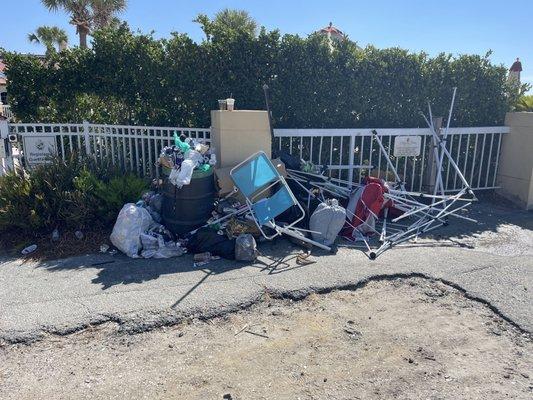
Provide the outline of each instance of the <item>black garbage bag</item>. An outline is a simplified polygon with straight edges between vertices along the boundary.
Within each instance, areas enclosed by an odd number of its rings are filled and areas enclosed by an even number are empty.
[[[196,254],[196,253],[209,252],[213,255],[219,256],[227,259],[234,260],[235,258],[235,239],[228,239],[226,235],[218,235],[216,230],[206,227],[204,228],[200,228],[190,239],[187,247],[189,252]]]
[[[283,151],[278,151],[276,154],[285,165],[286,169],[298,170],[302,169],[301,168],[301,160],[299,157],[295,156]]]

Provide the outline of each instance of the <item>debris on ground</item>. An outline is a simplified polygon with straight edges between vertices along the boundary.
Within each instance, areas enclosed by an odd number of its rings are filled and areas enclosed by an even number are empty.
[[[449,126],[438,132],[427,118],[437,170],[432,192],[425,193],[409,191],[400,172],[391,160],[391,149],[385,149],[380,132],[373,130],[371,138],[394,181],[388,181],[379,177],[381,170],[374,174],[375,165],[361,165],[354,167],[365,171],[360,182],[341,180],[342,174],[326,165],[319,165],[279,149],[273,160],[260,150],[233,167],[218,168],[214,151],[205,139],[192,138],[174,133],[174,145],[162,148],[157,165],[157,183],[152,190],[144,193],[136,204],[125,204],[119,214],[110,238],[113,245],[131,258],[164,258],[209,251],[215,256],[250,262],[254,262],[258,255],[256,239],[269,240],[284,235],[303,247],[315,247],[332,252],[334,244],[360,248],[373,260],[387,250],[444,226],[453,218],[476,222],[462,213],[476,198],[468,182],[445,145]],[[445,193],[441,168],[445,162],[462,184],[455,194]],[[420,142],[407,138],[410,145],[393,152],[396,158],[414,155],[412,143]],[[454,88],[448,119],[451,120],[456,92]],[[305,264],[307,260],[299,256],[300,263]]]
[[[23,249],[21,252],[22,255],[27,255],[33,252],[38,249],[36,248],[39,247],[35,244],[33,244]]]

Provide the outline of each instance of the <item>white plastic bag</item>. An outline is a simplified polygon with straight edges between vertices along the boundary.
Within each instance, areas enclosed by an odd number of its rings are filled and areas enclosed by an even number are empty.
[[[120,211],[110,237],[112,244],[128,256],[134,258],[139,258],[138,254],[141,249],[140,235],[148,230],[153,221],[150,215],[146,209],[127,202]]]
[[[175,181],[175,185],[179,188],[185,185],[189,185],[192,177],[193,171],[196,164],[193,160],[187,159],[182,162],[180,170],[177,176]]]
[[[203,157],[202,154],[195,150],[190,149],[186,154],[185,157],[186,160],[192,160],[194,163],[194,167],[198,166],[203,161]]]
[[[346,220],[346,211],[343,207],[339,205],[337,199],[330,199],[325,202],[319,204],[311,216],[309,223],[309,229],[313,231],[312,236],[315,241],[330,246],[333,244],[337,236],[341,230]]]

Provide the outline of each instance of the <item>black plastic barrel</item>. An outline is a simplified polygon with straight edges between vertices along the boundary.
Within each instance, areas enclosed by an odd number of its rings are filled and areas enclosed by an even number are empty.
[[[213,172],[213,167],[208,172],[194,171],[190,184],[179,188],[172,184],[166,178],[163,189],[162,216],[163,223],[170,231],[178,235],[183,235],[205,224],[211,215],[215,198],[215,188]]]

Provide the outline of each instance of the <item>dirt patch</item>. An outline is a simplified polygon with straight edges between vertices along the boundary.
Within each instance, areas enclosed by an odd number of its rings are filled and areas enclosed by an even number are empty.
[[[48,260],[52,260],[85,254],[98,253],[100,248],[101,244],[106,243],[112,248],[109,238],[112,228],[106,228],[94,227],[94,228],[82,230],[83,235],[82,239],[78,239],[75,234],[75,230],[61,230],[59,241],[52,241],[51,237],[51,233],[37,233],[33,235],[12,233],[8,235],[4,235],[0,236],[0,254],[16,257],[20,257],[22,249],[33,244],[37,244],[38,249],[24,258],[31,260],[36,260],[41,261]]]
[[[533,357],[530,337],[520,333],[482,304],[467,299],[458,291],[443,284],[416,278],[391,281],[372,282],[357,291],[338,291],[323,295],[312,295],[299,302],[266,300],[248,310],[207,321],[192,320],[181,325],[135,335],[117,334],[115,325],[109,324],[64,337],[51,337],[35,344],[6,346],[0,349],[0,399],[108,399],[112,398],[189,399],[416,399],[497,399],[501,398],[530,399],[533,391],[532,371]]]

